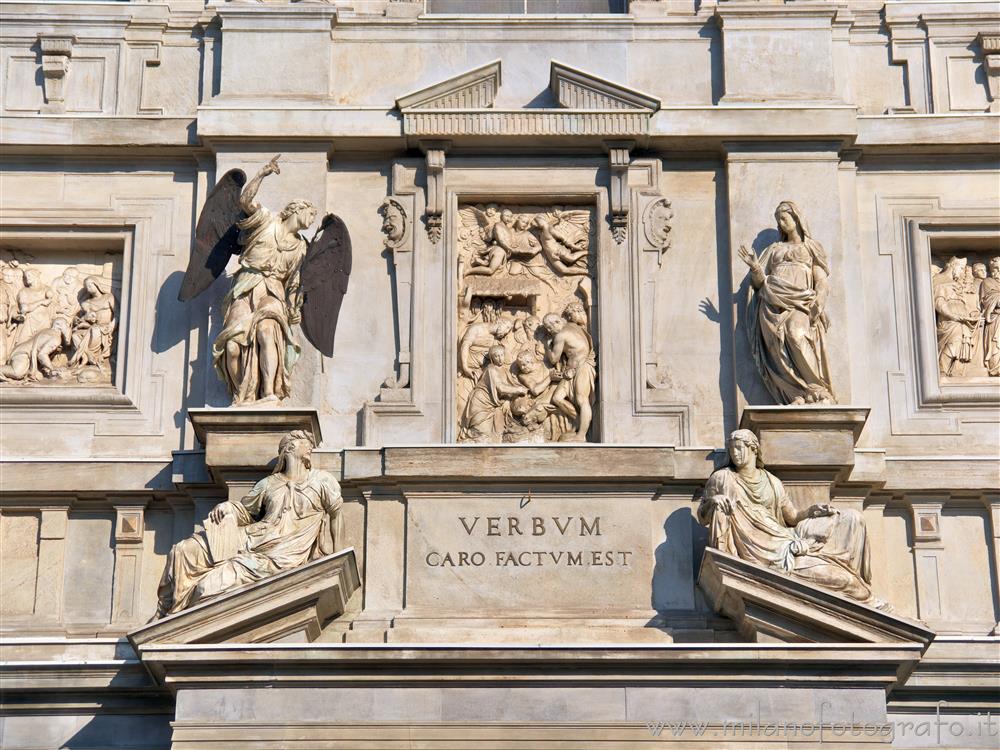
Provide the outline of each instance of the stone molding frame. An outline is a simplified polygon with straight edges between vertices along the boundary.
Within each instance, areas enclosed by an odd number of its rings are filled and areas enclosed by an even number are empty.
[[[117,359],[112,385],[95,387],[79,386],[22,386],[15,389],[4,389],[2,397],[5,424],[13,425],[35,425],[48,422],[91,426],[95,437],[162,435],[164,373],[154,367],[154,355],[148,344],[154,335],[156,310],[141,301],[157,297],[161,281],[159,272],[160,256],[174,254],[168,239],[173,236],[171,224],[175,209],[174,198],[114,197],[108,209],[66,208],[55,212],[50,209],[8,209],[0,213],[0,223],[8,241],[16,244],[20,238],[35,246],[48,243],[69,243],[98,239],[112,244],[122,253],[122,282],[118,311],[120,323],[117,333]]]
[[[889,413],[893,434],[959,434],[961,421],[993,420],[1000,400],[1000,383],[976,384],[941,383],[937,361],[936,323],[931,288],[931,256],[933,240],[1000,238],[1000,224],[993,206],[974,203],[948,204],[933,196],[878,196],[877,203],[879,253],[892,256],[897,342],[902,370],[889,372]]]

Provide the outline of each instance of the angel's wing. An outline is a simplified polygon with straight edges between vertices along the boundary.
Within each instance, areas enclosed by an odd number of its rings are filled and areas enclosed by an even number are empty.
[[[231,256],[239,253],[237,222],[246,217],[239,205],[240,194],[246,182],[246,175],[242,170],[234,169],[225,173],[209,194],[199,216],[195,231],[195,238],[187,268],[178,297],[180,301],[188,301],[207,289],[226,267]]]
[[[483,250],[486,246],[483,236],[482,231],[488,224],[485,213],[473,206],[464,206],[458,211],[460,225],[459,230],[459,253],[461,257]]]
[[[585,249],[590,243],[592,228],[590,211],[577,209],[565,210],[556,207],[550,212],[543,215],[545,220],[549,223],[552,235],[568,248],[575,251]]]
[[[591,212],[588,210],[562,210],[557,212],[561,223],[567,223],[572,225],[586,234],[589,235],[591,231]]]
[[[306,337],[323,355],[332,356],[339,314],[347,289],[352,266],[352,250],[350,237],[344,221],[334,214],[328,214],[324,218],[317,233],[309,245],[300,273],[300,284],[304,299],[301,326]]]

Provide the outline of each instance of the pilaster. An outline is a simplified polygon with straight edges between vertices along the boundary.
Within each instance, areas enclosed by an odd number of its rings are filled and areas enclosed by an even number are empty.
[[[933,627],[943,619],[941,590],[943,583],[940,576],[941,559],[944,554],[944,545],[941,538],[941,512],[948,497],[935,495],[917,495],[906,497],[912,518],[914,567],[917,595],[918,617]]]
[[[111,626],[132,624],[136,621],[141,594],[143,547],[145,524],[144,512],[148,499],[128,497],[112,499],[116,513],[114,537],[115,541],[115,563],[112,590],[112,603]]]

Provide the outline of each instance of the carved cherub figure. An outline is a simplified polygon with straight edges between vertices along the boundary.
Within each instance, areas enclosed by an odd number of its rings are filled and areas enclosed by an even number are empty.
[[[584,276],[588,274],[587,260],[589,255],[589,231],[590,213],[586,211],[568,211],[556,209],[550,213],[536,216],[533,223],[538,230],[541,248],[552,267],[562,275],[577,275]]]

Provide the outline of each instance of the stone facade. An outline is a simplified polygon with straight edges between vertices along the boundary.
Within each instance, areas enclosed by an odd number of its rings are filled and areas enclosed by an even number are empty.
[[[991,2],[662,0],[590,2],[362,0],[291,2],[7,2],[0,6],[3,172],[0,194],[0,699],[2,748],[414,747],[579,747],[819,745],[994,748],[1000,667],[1000,260],[1000,13]],[[335,545],[296,567],[151,623],[168,554],[222,503],[240,503],[274,471],[279,440],[300,429],[317,441],[310,466],[339,488]],[[802,540],[801,519],[851,517],[864,595],[844,596],[790,563],[782,571],[741,556],[743,536],[706,554],[716,523],[698,509],[730,512],[702,487],[724,487],[727,435],[749,429],[781,504],[768,536]],[[832,536],[794,553],[830,562]]]

